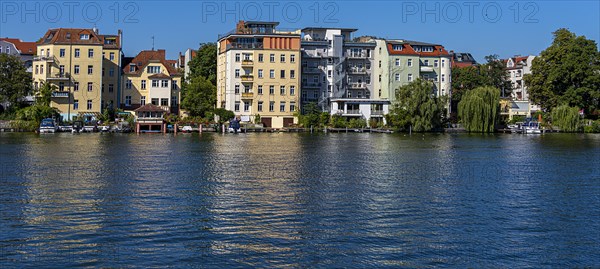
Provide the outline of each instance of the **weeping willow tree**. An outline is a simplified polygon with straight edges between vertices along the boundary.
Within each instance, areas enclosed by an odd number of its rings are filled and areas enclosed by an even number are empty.
[[[494,127],[498,119],[499,109],[500,91],[494,87],[486,86],[484,87],[479,87],[465,93],[458,105],[458,115],[465,129],[470,132],[475,132],[490,133],[494,131]]]
[[[436,97],[433,93],[433,84],[420,78],[410,83],[403,86],[396,90],[396,101],[392,106],[390,113],[386,116],[389,124],[397,128],[407,130],[411,129],[416,132],[427,132],[441,127],[447,101],[447,97]]]
[[[552,118],[552,123],[563,131],[566,132],[576,132],[580,130],[581,126],[581,122],[579,114],[579,107],[571,107],[567,105],[562,105],[553,109],[551,114]]]

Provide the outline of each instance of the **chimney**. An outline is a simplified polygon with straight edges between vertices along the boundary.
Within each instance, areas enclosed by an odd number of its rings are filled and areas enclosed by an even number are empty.
[[[94,29],[92,29],[95,34],[98,34],[99,33],[98,28],[97,29],[95,25],[93,28]]]

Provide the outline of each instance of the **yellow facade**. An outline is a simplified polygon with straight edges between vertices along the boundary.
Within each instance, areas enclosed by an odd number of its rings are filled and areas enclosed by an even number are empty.
[[[120,64],[120,55],[121,53],[119,49],[107,49],[105,48],[103,52],[103,77],[102,75],[103,84],[101,88],[102,92],[102,100],[105,107],[110,107],[117,108],[117,104],[118,94],[122,88],[119,88],[120,84],[121,71]]]

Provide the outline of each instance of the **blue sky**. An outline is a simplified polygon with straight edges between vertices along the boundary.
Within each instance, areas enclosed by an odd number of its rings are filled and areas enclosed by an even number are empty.
[[[166,49],[168,57],[173,59],[187,48],[197,48],[202,42],[214,42],[219,34],[232,30],[239,19],[280,21],[280,28],[301,28],[310,26],[359,28],[357,35],[371,35],[388,38],[398,38],[443,44],[449,50],[472,53],[480,62],[488,54],[498,54],[503,58],[515,55],[538,54],[552,42],[552,32],[559,28],[565,28],[598,42],[600,38],[600,1],[374,1],[145,1],[37,1],[1,0],[0,5],[0,36],[21,38],[26,41],[37,41],[49,28],[70,27],[90,28],[95,26],[99,28],[101,33],[111,34],[122,28],[124,35],[124,51],[127,56],[134,56],[141,50],[152,48],[152,36],[155,36],[155,48]]]

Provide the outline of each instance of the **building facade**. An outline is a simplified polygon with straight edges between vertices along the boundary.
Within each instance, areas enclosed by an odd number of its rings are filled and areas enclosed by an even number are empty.
[[[165,50],[151,50],[147,51],[143,51],[133,58],[128,59],[123,68],[123,92],[121,102],[121,108],[125,110],[132,111],[145,105],[150,104],[160,107],[166,112],[178,114],[181,97],[180,89],[182,81],[182,75],[176,67],[173,61],[166,60],[166,54]]]
[[[452,67],[456,67],[461,68],[470,67],[478,65],[478,64],[474,58],[470,53],[458,52],[450,51],[451,59],[452,63]]]
[[[278,22],[248,22],[240,21],[234,30],[220,37],[217,44],[218,49],[217,70],[217,107],[233,111],[244,122],[262,123],[266,127],[278,128],[287,127],[298,122],[295,115],[300,105],[300,33],[296,31],[285,31],[276,29]]]
[[[517,56],[503,60],[508,79],[511,83],[512,88],[511,95],[508,102],[503,106],[502,113],[504,115],[511,119],[515,116],[521,116],[530,117],[534,113],[540,109],[538,105],[531,103],[529,99],[529,94],[523,78],[526,74],[531,74],[531,69],[532,63],[536,56]]]
[[[117,35],[105,36],[98,34],[98,29],[89,29],[59,28],[48,30],[37,44],[37,54],[33,60],[33,79],[34,87],[38,88],[44,83],[49,83],[55,87],[51,100],[51,106],[57,108],[64,120],[71,120],[76,117],[81,117],[87,120],[94,120],[104,109],[113,104],[117,97],[118,92],[115,88],[119,83],[119,59],[121,55],[121,32]],[[114,57],[111,61],[111,53],[114,53]]]
[[[19,57],[23,62],[29,73],[33,71],[32,67],[33,63],[33,57],[36,53],[37,47],[35,42],[25,42],[19,39],[13,38],[0,38],[0,53],[3,53]]]
[[[374,67],[376,42],[369,40],[353,40],[352,36],[356,29],[344,28],[326,28],[310,27],[302,30],[302,103],[316,103],[323,111],[349,118],[362,118],[370,122],[374,121],[385,122],[384,115],[388,113],[389,101],[377,99],[374,93]]]

